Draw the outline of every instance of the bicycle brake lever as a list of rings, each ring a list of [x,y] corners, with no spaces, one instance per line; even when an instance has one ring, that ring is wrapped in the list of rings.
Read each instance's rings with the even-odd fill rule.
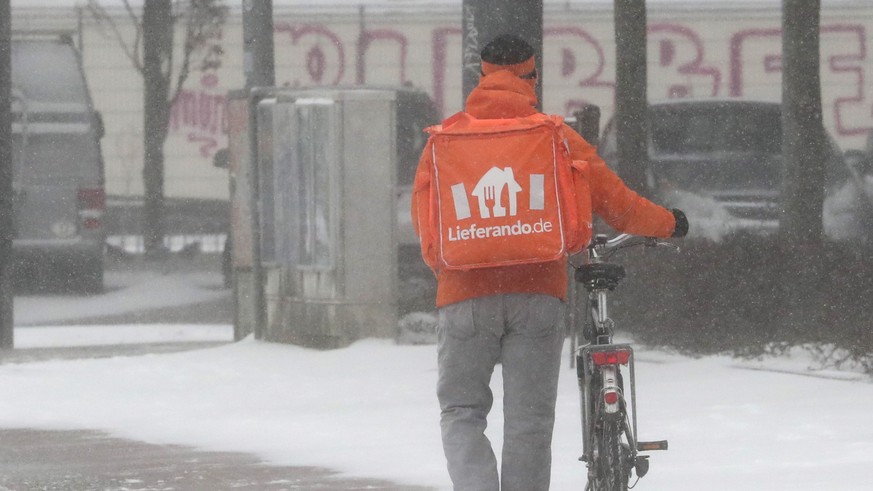
[[[647,247],[670,246],[669,247],[673,248],[678,252],[680,251],[680,247],[677,245],[671,242],[659,240],[654,237],[646,237],[644,244]]]
[[[668,246],[674,249],[675,249],[676,253],[681,252],[681,248],[677,245],[671,242],[663,241],[657,241],[655,245],[658,246]]]

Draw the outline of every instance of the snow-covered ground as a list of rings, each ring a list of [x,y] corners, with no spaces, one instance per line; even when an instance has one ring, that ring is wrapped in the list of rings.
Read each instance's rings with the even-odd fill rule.
[[[19,295],[14,298],[14,320],[16,326],[48,324],[63,321],[68,324],[71,320],[121,314],[156,308],[174,307],[229,298],[229,290],[223,288],[221,274],[215,271],[193,271],[181,268],[177,271],[150,271],[146,270],[130,271],[112,269],[105,272],[105,294],[84,296],[52,294],[42,295]],[[15,337],[25,330],[18,329]]]
[[[248,340],[219,347],[171,354],[0,365],[0,428],[99,429],[118,436],[156,443],[193,445],[205,449],[251,452],[275,464],[327,466],[348,475],[385,478],[399,482],[449,489],[439,438],[438,408],[435,396],[436,359],[433,346],[401,346],[386,340],[364,340],[342,350],[320,351]],[[722,357],[695,359],[644,349],[638,352],[638,390],[641,439],[670,439],[670,451],[653,453],[651,473],[639,483],[639,490],[870,490],[869,470],[873,464],[873,384],[861,375],[807,370],[808,360],[801,358],[749,363]],[[554,445],[553,487],[555,491],[583,489],[585,469],[576,459],[580,455],[578,401],[574,372],[565,361],[562,373]],[[150,330],[149,326],[18,329],[21,341],[34,347],[78,342],[79,336],[102,336],[111,328],[133,343]],[[499,369],[494,376],[495,404],[488,433],[496,449],[501,447],[501,380]],[[213,340],[222,327],[212,325],[186,337]]]
[[[248,340],[216,347],[168,354],[93,359],[59,360],[0,365],[0,428],[92,429],[147,442],[190,445],[205,449],[249,452],[275,464],[328,467],[347,475],[390,479],[399,482],[449,489],[439,437],[439,411],[435,395],[436,361],[434,345],[402,346],[387,340],[363,340],[345,349],[320,351]],[[690,358],[641,347],[637,351],[640,439],[670,439],[670,451],[652,453],[652,469],[636,490],[688,490],[843,491],[871,489],[869,471],[873,463],[873,386],[869,378],[858,373],[808,369],[811,361],[803,355],[748,363],[725,357]],[[233,340],[231,325],[154,325],[52,326],[53,322],[212,300],[228,295],[217,273],[175,272],[111,272],[105,295],[78,297],[50,296],[16,297],[16,318],[46,324],[14,329],[17,349],[112,344]],[[561,378],[553,453],[553,491],[583,490],[585,469],[576,459],[581,454],[578,397],[574,371],[565,357]],[[494,377],[495,404],[488,433],[496,449],[501,448],[501,378],[499,368]]]

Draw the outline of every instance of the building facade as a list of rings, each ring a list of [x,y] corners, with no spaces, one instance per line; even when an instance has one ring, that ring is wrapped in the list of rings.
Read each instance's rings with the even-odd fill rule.
[[[462,2],[370,1],[363,5],[342,1],[292,5],[274,1],[275,64],[277,85],[294,87],[368,85],[410,85],[427,90],[445,117],[462,108]],[[734,98],[778,101],[781,97],[781,2],[728,1],[707,3],[677,0],[673,2],[649,2],[648,95],[651,101],[675,98]],[[102,146],[106,162],[107,194],[130,198],[142,195],[142,79],[125,53],[123,44],[132,45],[135,32],[125,9],[110,10],[124,43],[103,23],[96,22],[85,7],[24,7],[13,10],[13,29],[71,30],[79,43],[96,108],[101,111],[107,131]],[[242,11],[233,6],[220,38],[213,40],[224,50],[220,68],[206,72],[192,71],[175,102],[166,147],[165,195],[172,198],[227,199],[228,193],[227,171],[213,167],[212,156],[227,144],[225,103],[228,91],[243,87]],[[543,109],[567,116],[584,103],[600,105],[605,122],[613,111],[615,65],[612,0],[556,1],[544,2]],[[821,32],[821,61],[825,125],[843,150],[864,148],[873,125],[873,61],[870,54],[873,29],[873,3],[862,0],[824,1]]]

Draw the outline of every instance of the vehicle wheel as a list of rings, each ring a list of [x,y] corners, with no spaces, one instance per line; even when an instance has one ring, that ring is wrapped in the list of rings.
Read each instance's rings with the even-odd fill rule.
[[[622,431],[621,422],[603,422],[598,432],[597,445],[599,465],[597,482],[593,488],[598,491],[627,491],[630,471],[628,457],[629,450],[622,440]]]
[[[231,288],[233,284],[232,249],[232,244],[229,232],[222,252],[222,261],[221,265],[222,269],[223,283],[224,288]]]

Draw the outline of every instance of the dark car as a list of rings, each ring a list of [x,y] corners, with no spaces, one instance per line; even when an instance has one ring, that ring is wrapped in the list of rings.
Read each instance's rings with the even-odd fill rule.
[[[772,102],[732,100],[683,100],[650,104],[648,115],[649,154],[648,183],[661,203],[686,210],[695,224],[696,234],[713,238],[738,230],[761,232],[773,231],[777,228],[781,208],[780,195],[784,172],[781,148],[782,137],[780,104]],[[850,179],[849,170],[838,148],[829,139],[826,188],[829,195]],[[614,121],[609,121],[604,130],[599,152],[614,169],[617,161]]]
[[[83,292],[98,292],[103,289],[105,229],[103,223],[106,200],[104,186],[104,167],[100,144],[103,133],[102,121],[92,104],[78,52],[69,36],[17,33],[12,40],[11,56],[13,131],[13,151],[14,227],[13,249],[16,278],[37,279],[38,283],[63,283]]]

